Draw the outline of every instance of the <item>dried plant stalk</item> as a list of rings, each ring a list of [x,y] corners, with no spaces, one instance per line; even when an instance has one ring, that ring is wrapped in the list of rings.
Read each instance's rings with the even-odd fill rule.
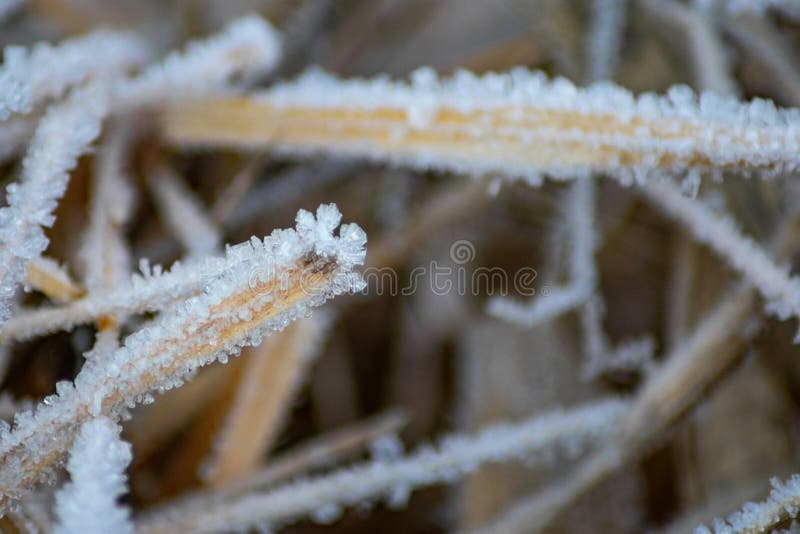
[[[31,288],[42,292],[49,298],[57,302],[68,302],[77,299],[85,292],[55,260],[43,256],[29,262],[26,266],[25,285]]]
[[[118,504],[117,499],[127,491],[125,471],[132,458],[131,446],[120,439],[121,426],[103,416],[89,420],[82,425],[74,442],[67,465],[71,480],[56,493],[54,507],[58,522],[53,530],[54,534],[67,534],[112,532],[116,534],[132,534],[133,530],[129,509]]]
[[[532,497],[524,498],[513,504],[498,517],[487,524],[470,531],[469,534],[523,534],[540,532],[543,525],[548,525],[556,513],[573,502],[580,495],[620,467],[622,459],[617,449],[610,447],[599,451],[583,462],[561,482],[552,485]]]
[[[282,332],[266,339],[261,345],[246,350],[242,355],[240,378],[225,421],[215,440],[213,453],[207,462],[204,471],[204,478],[213,486],[226,485],[251,472],[259,463],[273,442],[288,409],[296,387],[316,353],[324,327],[318,318],[309,318],[294,323]]]
[[[654,373],[638,394],[630,412],[622,423],[621,441],[626,449],[639,449],[648,445],[698,401],[710,384],[735,362],[747,337],[740,329],[753,317],[756,303],[755,293],[751,288],[741,287],[727,298],[704,320],[687,340],[676,347],[668,357],[664,366]],[[752,335],[756,331],[751,328],[748,332]]]
[[[126,153],[132,132],[126,125],[115,125],[103,144],[95,161],[91,187],[90,219],[84,237],[80,255],[84,268],[84,282],[89,293],[109,292],[119,284],[127,282],[130,276],[131,262],[130,252],[123,238],[123,227],[127,223],[133,208],[135,193],[128,180],[125,170]]]
[[[774,531],[774,526],[785,520],[797,517],[800,507],[800,476],[794,475],[784,482],[776,478],[771,479],[772,490],[766,500],[758,503],[748,502],[739,510],[734,512],[723,520],[716,518],[712,524],[712,530],[703,525],[696,528],[694,534],[757,534]]]
[[[7,189],[7,206],[0,210],[0,281],[0,323],[10,316],[8,305],[19,283],[24,279],[27,262],[38,257],[46,248],[49,242],[43,229],[52,225],[54,221],[53,211],[67,187],[70,171],[100,133],[102,119],[107,111],[108,101],[108,84],[91,84],[73,93],[68,99],[50,109],[39,123],[25,158],[19,182],[10,184]]]
[[[141,106],[151,106],[167,101],[177,101],[215,94],[224,89],[233,78],[261,75],[271,70],[279,59],[281,47],[280,37],[270,23],[256,16],[249,16],[230,22],[217,34],[206,40],[189,43],[183,53],[173,52],[157,64],[150,67],[135,78],[120,86],[115,101],[117,111],[128,111]]]
[[[233,213],[240,201],[251,192],[251,188],[259,173],[266,163],[268,158],[261,156],[257,156],[250,159],[236,174],[218,197],[211,208],[209,216],[212,221],[219,224],[228,219]]]
[[[168,10],[154,0],[115,10],[96,0],[0,0],[0,30],[9,44],[63,34],[61,45],[6,46],[0,72],[0,158],[7,185],[6,206],[0,212],[0,413],[0,455],[0,517],[0,530],[15,532],[188,532],[280,529],[296,521],[334,522],[346,507],[409,506],[401,521],[417,531],[431,506],[453,510],[437,491],[407,503],[416,488],[455,482],[485,462],[547,462],[562,475],[543,486],[523,473],[478,482],[471,504],[494,505],[523,482],[541,486],[484,528],[502,533],[557,529],[637,531],[706,505],[700,518],[720,517],[696,533],[762,532],[787,526],[800,509],[800,475],[775,483],[768,499],[723,518],[713,504],[732,482],[764,477],[763,454],[779,477],[797,444],[782,422],[794,415],[787,393],[798,373],[782,325],[767,323],[767,313],[800,319],[800,278],[793,273],[797,221],[782,221],[783,242],[774,250],[763,240],[781,214],[793,213],[794,175],[800,171],[800,81],[791,44],[800,29],[800,0],[513,0],[500,10],[471,5],[353,1],[351,14],[333,2],[176,2]],[[585,398],[587,405],[484,430],[475,437],[459,433],[406,454],[396,434],[399,419],[352,422],[386,404],[383,388],[432,415],[446,408],[496,409],[465,396],[451,403],[461,344],[478,338],[458,335],[483,323],[477,308],[493,297],[529,293],[535,280],[537,297],[527,305],[492,298],[491,309],[523,326],[539,325],[566,311],[579,313],[582,343],[557,346],[585,352],[584,378],[603,377],[603,383],[575,389],[572,377],[555,370],[548,393],[513,403],[514,411],[537,412],[543,399]],[[352,226],[335,233],[340,215],[331,207],[300,215],[297,228],[222,250],[224,235],[240,236],[324,195],[346,203],[383,232],[369,259],[377,285],[366,302],[354,299],[311,390],[313,405],[293,413],[288,454],[266,456],[287,413],[321,331],[308,309],[330,297],[365,285],[353,268],[364,261],[364,233]],[[425,68],[399,83],[380,73],[373,79],[341,79],[313,70],[293,82],[279,82],[314,59],[347,73],[405,72],[421,59],[445,71],[460,63],[483,72],[522,63],[595,84],[584,88],[520,68],[479,77],[463,71],[445,79]],[[447,283],[441,300],[439,260],[421,265],[432,233],[447,231],[472,246],[465,263],[452,247],[445,268],[456,267],[457,288]],[[767,343],[773,378],[763,366],[741,373],[686,430],[678,428],[748,352]],[[126,428],[138,456],[119,455],[118,424],[137,403],[151,404],[153,392],[174,388],[210,362],[192,384],[140,411]],[[639,460],[647,464],[640,481],[655,489],[645,503],[628,481],[586,494],[606,478]],[[569,216],[549,223],[553,184],[531,193],[547,177],[570,182]],[[737,221],[694,198],[705,179],[715,179]],[[664,243],[681,225],[687,228],[664,300]],[[673,218],[668,227],[627,191],[594,181],[607,176],[636,189]],[[166,271],[143,258],[135,275],[132,252],[164,258],[176,251],[174,237],[189,257]],[[436,357],[422,383],[403,373],[422,347]],[[715,430],[736,430],[730,416],[759,424],[759,431],[720,444]],[[145,210],[132,211],[131,197],[142,184],[124,179],[125,165],[150,184]],[[498,363],[497,382],[512,392],[528,383],[523,373]],[[37,485],[54,479],[71,448],[70,483],[58,494]],[[512,267],[543,259],[534,248],[542,233],[550,243],[540,277]],[[666,351],[658,364],[651,361],[653,342],[611,342],[647,330]],[[173,53],[161,48],[219,26],[221,33]],[[417,297],[408,311],[393,297],[406,274]],[[256,15],[237,20],[243,4],[275,18],[286,39]],[[595,394],[609,386],[633,394],[630,402],[604,401]],[[439,431],[450,419],[423,417],[409,429]],[[795,109],[779,109],[768,101],[741,102],[739,94],[766,94]],[[118,505],[128,470],[132,475],[131,514]],[[643,92],[690,78],[704,95],[679,85],[660,95]],[[91,327],[25,344],[16,342],[85,323]],[[692,257],[698,243],[710,246],[725,262]],[[220,148],[226,154],[175,154],[175,148]],[[131,35],[104,31],[74,36],[107,25],[133,28]],[[83,365],[73,383],[55,383],[74,364]],[[679,448],[678,464],[649,450]],[[17,297],[22,283],[50,299]],[[146,221],[155,206],[163,224],[126,228]],[[399,361],[396,369],[382,368],[375,351]],[[174,160],[186,182],[160,172]],[[495,198],[506,178],[526,180]],[[330,155],[303,166],[282,159]],[[254,345],[248,356],[226,366],[227,357]],[[37,405],[17,398],[56,391]],[[62,268],[44,256],[52,239],[51,255],[71,262]],[[411,34],[415,44],[398,55],[392,44],[407,42]],[[613,518],[602,512],[610,502],[623,503]],[[663,25],[665,44],[647,34]],[[450,182],[446,172],[480,178]],[[102,134],[98,156],[84,160]],[[401,172],[381,172],[385,164],[406,167]],[[628,89],[603,81],[617,76]],[[167,55],[145,67],[154,52]],[[95,345],[82,352],[96,328]],[[243,93],[257,79],[264,87]]]
[[[311,439],[272,459],[262,468],[212,493],[216,496],[232,496],[272,485],[278,482],[290,479],[306,471],[334,463],[356,455],[379,438],[395,434],[408,423],[408,417],[399,411],[392,411],[346,425]]]
[[[176,262],[168,272],[163,272],[159,266],[152,267],[146,262],[142,262],[142,274],[133,276],[130,282],[107,292],[96,292],[62,306],[40,308],[19,313],[0,326],[0,340],[23,340],[42,334],[70,328],[83,323],[95,322],[104,317],[111,316],[160,311],[178,301],[200,292],[207,280],[220,276],[229,266],[224,258],[209,257],[199,265],[186,265]]]
[[[800,140],[797,112],[777,110],[771,102],[757,100],[749,104],[707,93],[698,96],[686,87],[674,87],[664,96],[646,94],[638,97],[607,82],[581,89],[564,80],[548,81],[544,75],[519,69],[506,74],[492,74],[479,78],[463,71],[446,80],[438,80],[431,70],[416,71],[410,85],[383,80],[338,80],[315,70],[300,79],[251,96],[201,101],[173,107],[162,115],[164,132],[175,143],[193,146],[269,147],[290,154],[327,153],[357,156],[425,169],[448,169],[472,175],[497,172],[538,182],[542,173],[565,178],[600,172],[611,173],[627,182],[643,178],[654,169],[675,172],[728,169],[777,172],[798,168]]]
[[[69,89],[97,76],[106,77],[117,75],[141,65],[149,59],[150,53],[144,40],[132,34],[100,30],[66,41],[55,47],[45,43],[39,43],[29,49],[13,46],[6,47],[3,52],[4,59],[0,75],[0,119],[5,120],[15,113],[30,113],[38,106],[50,99],[61,97]]]
[[[519,500],[496,519],[476,530],[476,534],[500,532],[542,532],[577,499],[613,473],[660,437],[662,433],[694,404],[706,387],[740,355],[741,344],[746,340],[734,335],[751,315],[755,302],[755,292],[748,288],[743,288],[722,302],[686,341],[671,352],[664,367],[653,373],[620,423],[621,429],[619,439],[589,457],[557,484]]]
[[[200,370],[192,380],[181,387],[164,393],[152,404],[138,408],[132,420],[125,424],[126,439],[132,443],[135,453],[135,462],[146,460],[197,416],[207,410],[210,404],[216,400],[214,393],[229,382],[236,369],[230,365],[211,365]]]
[[[318,221],[308,212],[300,211],[296,231],[277,231],[263,241],[257,239],[228,249],[229,272],[207,282],[203,293],[178,304],[154,323],[128,337],[123,346],[106,358],[87,362],[73,384],[63,382],[57,383],[56,394],[49,397],[35,411],[17,415],[13,429],[0,428],[0,507],[7,507],[10,501],[24,495],[34,484],[47,478],[71,445],[77,427],[88,418],[102,414],[118,417],[126,406],[149,400],[149,392],[180,386],[187,375],[197,368],[218,359],[224,361],[243,347],[258,343],[264,335],[283,328],[292,320],[309,312],[310,308],[342,292],[360,289],[364,281],[351,270],[364,261],[366,236],[356,225],[342,225],[339,238],[332,235],[340,220],[340,215],[334,206],[321,206],[318,211]]]
[[[51,108],[38,125],[24,162],[21,180],[8,187],[7,206],[0,211],[0,268],[0,322],[4,322],[10,314],[8,306],[19,282],[23,280],[27,261],[38,257],[49,244],[43,228],[52,225],[54,218],[52,213],[67,187],[70,171],[99,135],[103,120],[112,110],[118,111],[156,104],[165,100],[202,95],[223,88],[233,76],[245,73],[262,72],[272,67],[277,58],[279,43],[272,26],[254,17],[232,23],[223,33],[203,43],[191,43],[187,53],[174,53],[133,79],[102,79],[74,92],[62,103]]]
[[[84,233],[84,239],[80,254],[84,267],[84,282],[88,293],[101,293],[110,291],[119,284],[124,283],[130,278],[131,255],[123,234],[123,226],[127,222],[133,207],[134,193],[125,176],[124,163],[131,133],[128,127],[118,126],[113,129],[95,161],[89,224]],[[98,319],[95,345],[86,357],[101,358],[109,355],[119,347],[119,323],[124,322],[125,316],[103,316]]]
[[[598,276],[594,261],[594,255],[599,243],[599,237],[594,229],[595,184],[589,180],[582,180],[572,185],[570,190],[564,201],[566,214],[569,220],[570,232],[569,236],[572,246],[569,268],[570,279],[568,284],[556,287],[544,298],[540,296],[523,303],[504,297],[496,297],[490,300],[487,309],[489,314],[521,326],[529,328],[545,322],[585,304],[596,290]]]

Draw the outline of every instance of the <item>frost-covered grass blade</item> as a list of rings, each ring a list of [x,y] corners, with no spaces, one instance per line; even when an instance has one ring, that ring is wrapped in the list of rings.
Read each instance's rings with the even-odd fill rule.
[[[106,358],[86,363],[74,383],[60,382],[55,395],[49,397],[33,412],[18,414],[13,427],[0,429],[0,503],[7,506],[10,500],[24,495],[35,483],[46,479],[71,445],[76,429],[89,418],[101,415],[119,417],[126,407],[148,400],[150,392],[178,387],[192,371],[217,359],[225,361],[244,347],[258,344],[262,337],[309,313],[310,309],[339,294],[362,289],[364,281],[353,270],[364,261],[366,236],[357,225],[343,224],[337,237],[334,233],[342,217],[334,205],[325,205],[318,208],[317,216],[305,211],[298,212],[296,230],[277,230],[263,241],[256,238],[227,250],[228,268],[205,284],[201,293],[177,304],[152,323],[126,338],[122,346]]]
[[[607,82],[580,89],[565,79],[548,80],[544,74],[521,69],[479,77],[462,70],[451,78],[439,79],[431,69],[416,70],[409,84],[381,79],[339,79],[314,70],[296,80],[250,96],[191,103],[169,109],[162,118],[166,134],[177,144],[196,146],[268,147],[286,155],[319,153],[354,156],[416,168],[450,170],[472,175],[494,173],[538,182],[544,173],[561,179],[601,172],[613,174],[626,183],[645,178],[654,170],[674,172],[727,169],[773,173],[795,170],[800,164],[800,114],[795,110],[779,110],[769,101],[757,100],[747,103],[709,93],[698,95],[685,86],[674,86],[664,97],[649,93],[635,97],[631,92]]]

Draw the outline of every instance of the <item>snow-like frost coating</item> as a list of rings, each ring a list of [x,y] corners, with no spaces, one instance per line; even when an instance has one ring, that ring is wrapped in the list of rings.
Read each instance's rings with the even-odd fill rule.
[[[800,509],[800,475],[792,475],[785,483],[777,478],[771,479],[772,489],[767,499],[760,503],[746,502],[740,510],[732,513],[724,520],[717,518],[713,520],[711,529],[703,525],[699,526],[695,529],[694,534],[729,534],[739,532],[765,532],[769,530],[783,518],[796,518]]]
[[[106,417],[101,417],[88,421],[82,425],[73,445],[67,467],[71,480],[55,495],[55,510],[58,522],[54,530],[55,534],[124,534],[134,532],[129,510],[116,502],[127,490],[125,471],[132,458],[131,446],[120,439],[121,427]]]
[[[143,40],[131,34],[100,30],[80,37],[68,40],[57,46],[40,42],[29,49],[18,46],[8,46],[3,51],[4,57],[0,75],[0,120],[5,120],[13,113],[30,113],[39,104],[50,98],[57,98],[63,95],[69,88],[85,81],[93,75],[109,76],[145,62],[151,54]]]
[[[771,174],[793,171],[800,167],[800,110],[778,108],[769,100],[758,99],[748,102],[710,92],[698,94],[686,86],[674,86],[664,95],[646,93],[639,95],[609,82],[598,82],[582,89],[564,78],[549,79],[544,73],[518,68],[505,73],[491,73],[480,76],[462,70],[447,78],[439,78],[430,68],[414,71],[408,83],[381,76],[371,79],[340,79],[314,68],[292,82],[281,84],[253,96],[253,103],[277,109],[400,110],[405,112],[405,121],[382,117],[362,119],[354,115],[335,119],[343,125],[356,125],[365,132],[353,139],[316,139],[311,133],[308,140],[282,142],[279,135],[268,143],[280,152],[301,154],[328,151],[424,169],[443,169],[470,174],[500,173],[538,183],[544,173],[556,178],[581,178],[595,172],[611,173],[624,183],[643,182],[655,168],[680,174],[695,168],[709,171],[727,166]],[[426,146],[404,143],[405,135],[417,129],[436,134],[436,143]],[[587,151],[600,146],[607,148],[607,156],[582,159],[577,155],[556,153],[577,145]],[[369,137],[371,131],[391,128],[395,139],[387,145]],[[465,115],[455,123],[438,112],[448,110]],[[473,154],[473,145],[482,147],[479,155]],[[458,149],[465,143],[469,150]]]
[[[443,438],[434,446],[425,444],[409,455],[392,455],[321,476],[287,484],[262,494],[255,493],[230,502],[193,502],[183,508],[173,508],[162,514],[157,511],[142,519],[140,526],[146,532],[214,532],[266,526],[274,529],[309,516],[317,522],[328,523],[337,520],[346,506],[369,504],[382,497],[398,505],[413,489],[457,480],[475,471],[481,464],[514,460],[543,461],[560,449],[568,454],[582,451],[585,447],[611,434],[629,406],[621,400],[605,400],[567,410],[554,410],[517,423],[501,423],[490,426],[473,436],[455,435]]]
[[[211,38],[189,43],[183,51],[171,53],[161,61],[145,70],[139,77],[121,88],[117,100],[120,107],[125,109],[167,100],[175,101],[198,97],[220,89],[235,75],[242,74],[252,77],[262,74],[274,67],[281,54],[280,36],[270,23],[256,16],[248,16],[230,23],[217,35]]]
[[[20,180],[7,186],[7,207],[0,209],[0,287],[0,322],[8,317],[8,304],[17,286],[24,276],[25,262],[39,256],[46,248],[49,242],[43,230],[54,223],[53,211],[67,187],[70,171],[100,133],[101,122],[108,109],[108,84],[91,84],[85,88],[74,92],[65,102],[50,109],[39,124],[22,165],[22,176]]]
[[[61,382],[56,385],[56,394],[49,397],[34,411],[17,413],[13,429],[0,425],[0,495],[13,498],[23,495],[30,486],[52,472],[52,457],[60,457],[80,423],[88,417],[107,416],[120,417],[125,409],[145,400],[149,391],[176,388],[196,369],[215,360],[225,361],[244,347],[258,344],[264,335],[283,328],[291,321],[308,315],[312,308],[339,294],[364,289],[364,279],[353,270],[365,260],[366,235],[356,224],[345,224],[334,234],[342,216],[334,205],[323,205],[317,211],[316,217],[303,209],[298,213],[296,229],[277,230],[262,240],[254,237],[249,241],[227,248],[225,260],[210,260],[210,268],[198,275],[203,282],[199,293],[175,304],[150,324],[126,338],[122,346],[106,358],[87,362],[73,383]]]
[[[191,42],[184,51],[173,53],[132,80],[101,80],[75,92],[64,102],[51,108],[38,126],[23,164],[21,180],[6,187],[8,207],[0,211],[0,325],[9,316],[8,304],[23,276],[25,262],[40,255],[49,243],[42,228],[52,226],[54,219],[52,214],[67,185],[70,171],[100,133],[103,120],[110,111],[119,112],[168,100],[187,99],[224,87],[235,74],[259,74],[274,66],[280,52],[279,39],[270,24],[257,17],[246,17],[228,25],[221,34],[204,41]],[[49,63],[28,58],[24,52],[12,49],[6,56],[8,77],[24,68],[35,69],[36,75],[11,77],[31,83],[39,76],[51,77],[61,67],[45,68]],[[95,68],[98,61],[93,55],[108,52],[119,55],[122,45],[107,44],[110,34],[99,34],[87,49],[85,44],[64,47],[72,54],[81,57]],[[45,47],[41,53],[49,62],[60,63],[60,55]],[[12,95],[20,94],[20,88],[8,81]],[[3,83],[0,79],[0,102],[2,98]]]

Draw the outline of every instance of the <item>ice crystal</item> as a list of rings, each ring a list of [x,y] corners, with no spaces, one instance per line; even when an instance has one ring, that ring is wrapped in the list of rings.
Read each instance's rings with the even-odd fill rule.
[[[166,100],[183,100],[209,94],[224,88],[228,81],[236,75],[258,76],[273,68],[280,55],[280,38],[269,23],[256,16],[250,16],[235,21],[229,24],[217,35],[209,39],[189,43],[183,52],[176,52],[169,55],[162,61],[143,72],[141,76],[121,88],[118,97],[119,106],[125,109]]]
[[[724,520],[718,518],[713,521],[711,530],[705,526],[698,526],[693,533],[698,534],[728,534],[742,532],[765,532],[785,518],[795,518],[800,510],[800,475],[794,475],[784,482],[775,477],[771,481],[772,489],[767,499],[759,503],[746,502],[740,510],[732,513]]]

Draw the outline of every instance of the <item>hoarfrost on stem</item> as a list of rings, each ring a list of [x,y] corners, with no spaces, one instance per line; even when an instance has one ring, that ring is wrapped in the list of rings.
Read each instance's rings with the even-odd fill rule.
[[[49,99],[61,97],[69,88],[86,81],[93,76],[107,77],[111,74],[121,74],[126,70],[145,62],[151,54],[143,40],[131,34],[100,30],[69,40],[55,47],[47,43],[39,43],[28,49],[17,46],[9,46],[4,49],[4,58],[0,74],[0,120],[7,120],[12,113],[30,113],[39,104]]]
[[[9,184],[7,197],[8,207],[0,211],[0,324],[9,317],[8,304],[24,275],[24,263],[40,255],[49,244],[42,228],[54,224],[53,211],[67,187],[69,172],[98,136],[103,120],[110,111],[120,112],[133,107],[151,105],[167,99],[183,99],[224,87],[233,75],[260,73],[272,67],[279,54],[278,38],[269,24],[256,17],[249,17],[230,24],[221,35],[208,40],[190,43],[185,52],[173,53],[132,80],[100,80],[74,92],[66,101],[51,108],[39,125],[24,161],[21,182]]]
[[[9,314],[8,305],[18,285],[24,277],[26,262],[37,257],[47,248],[48,241],[43,228],[52,226],[54,220],[53,211],[67,187],[70,171],[100,133],[101,123],[108,109],[109,87],[108,83],[97,83],[76,91],[64,102],[51,108],[39,124],[23,163],[21,180],[7,186],[7,207],[0,209],[0,322],[4,322]]]
[[[184,51],[171,53],[160,62],[147,69],[138,77],[120,89],[117,102],[121,109],[129,109],[144,105],[150,105],[167,100],[177,101],[209,94],[224,88],[231,78],[237,75],[244,75],[251,78],[264,74],[274,67],[280,57],[281,51],[280,36],[270,23],[256,16],[249,16],[231,22],[217,35],[211,38],[189,43]]]
[[[59,522],[53,531],[57,534],[124,534],[134,532],[129,510],[116,502],[127,491],[127,481],[125,471],[132,458],[131,446],[120,439],[121,427],[108,418],[100,417],[88,421],[82,425],[73,445],[67,465],[71,480],[55,495],[55,511]]]
[[[279,153],[300,156],[320,153],[358,157],[423,170],[453,171],[471,175],[499,174],[539,185],[544,175],[559,179],[586,178],[599,171],[615,177],[624,184],[647,181],[655,171],[684,175],[687,171],[708,172],[730,169],[774,175],[800,168],[800,112],[796,109],[779,109],[769,100],[742,101],[708,92],[698,94],[685,86],[674,86],[664,95],[649,93],[638,95],[606,81],[581,88],[562,78],[550,80],[544,73],[520,69],[477,76],[464,70],[442,80],[429,69],[418,70],[407,84],[380,77],[369,79],[340,79],[314,69],[294,81],[242,98],[234,97],[184,104],[167,109],[161,117],[164,130],[174,143],[190,146],[222,146],[271,148]]]
[[[116,418],[128,407],[145,400],[148,392],[178,387],[195,369],[218,359],[223,362],[246,346],[258,344],[265,335],[284,328],[289,322],[309,314],[312,308],[337,295],[362,289],[366,282],[354,270],[365,258],[366,235],[356,224],[343,224],[334,235],[342,216],[333,204],[318,207],[316,216],[304,210],[298,212],[296,229],[277,230],[262,240],[257,238],[226,249],[227,268],[219,270],[216,277],[205,282],[200,293],[176,304],[149,325],[127,337],[121,347],[103,359],[87,361],[73,383],[58,382],[55,395],[49,396],[35,411],[16,414],[14,429],[0,428],[0,505],[23,495],[37,482],[45,479],[71,442],[76,428],[88,418],[104,415]]]
[[[718,518],[713,520],[711,529],[703,525],[699,526],[695,529],[694,534],[724,534],[750,532],[765,532],[785,518],[796,518],[800,510],[800,475],[793,475],[785,482],[775,478],[771,479],[772,490],[765,501],[758,503],[748,502],[743,505],[741,509],[730,514],[725,520]]]
[[[800,278],[791,275],[787,267],[780,267],[756,241],[742,234],[735,221],[727,216],[717,214],[709,207],[698,200],[685,197],[678,188],[665,181],[654,181],[643,188],[646,197],[667,214],[680,220],[699,242],[706,244],[727,260],[732,267],[738,271],[757,288],[766,301],[768,310],[783,320],[793,316],[800,319]]]
[[[454,435],[441,440],[437,446],[424,445],[411,454],[380,459],[311,479],[291,483],[262,494],[253,494],[231,502],[193,503],[187,507],[168,508],[143,517],[137,528],[137,532],[151,534],[171,532],[212,532],[231,529],[245,529],[264,524],[274,527],[285,525],[306,517],[326,523],[336,520],[345,506],[367,503],[384,496],[396,502],[414,489],[457,480],[472,472],[482,463],[515,460],[528,460],[540,454],[546,456],[561,448],[565,451],[575,451],[604,438],[614,431],[617,423],[627,410],[628,404],[619,400],[606,400],[568,410],[556,410],[516,423],[501,423],[486,428],[474,436]]]

